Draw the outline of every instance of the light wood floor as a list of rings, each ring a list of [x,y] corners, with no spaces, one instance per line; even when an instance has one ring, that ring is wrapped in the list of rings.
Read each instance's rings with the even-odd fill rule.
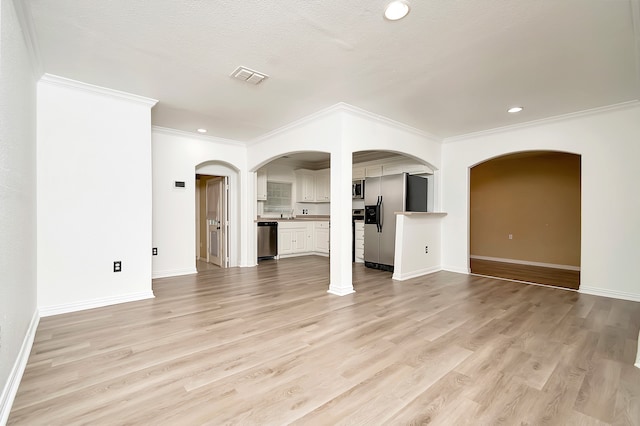
[[[499,262],[470,258],[470,268],[472,273],[476,274],[542,284],[572,289],[578,289],[580,284],[580,271],[574,271],[570,270],[544,267],[512,263]]]
[[[154,280],[155,299],[43,318],[9,420],[10,425],[227,424],[270,424],[331,425],[335,424],[568,425],[640,424],[640,370],[633,367],[640,324],[640,304],[580,294],[575,292],[444,272],[402,282],[393,282],[389,273],[354,265],[355,294],[342,297],[328,295],[328,258],[309,256],[260,263],[258,268],[211,269],[192,276]]]

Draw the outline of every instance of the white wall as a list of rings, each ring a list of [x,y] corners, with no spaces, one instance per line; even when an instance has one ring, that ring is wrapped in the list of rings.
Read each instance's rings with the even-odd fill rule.
[[[242,143],[221,139],[201,136],[160,128],[152,128],[153,188],[153,247],[158,247],[158,255],[153,257],[153,277],[163,277],[195,273],[195,232],[196,226],[195,201],[195,176],[197,167],[202,166],[199,171],[206,174],[226,175],[232,177],[230,192],[235,211],[231,211],[230,247],[234,257],[231,265],[248,266],[255,265],[256,259],[249,258],[247,246],[255,248],[255,243],[245,243],[248,224],[255,216],[255,174],[246,173],[246,148]],[[175,181],[186,181],[186,187],[178,189],[173,186]],[[249,198],[253,200],[252,204],[247,203]]]
[[[344,133],[345,141],[342,143],[348,144],[354,152],[370,150],[384,150],[406,155],[414,158],[430,166],[434,173],[429,179],[429,197],[434,211],[442,211],[440,170],[441,166],[441,150],[442,146],[440,140],[434,137],[390,120],[365,115],[356,110],[348,109],[345,114]]]
[[[348,192],[348,208],[344,202],[345,194],[338,194],[335,190],[340,187],[341,175],[344,166],[335,162],[343,148],[341,142],[342,121],[340,111],[332,107],[293,123],[260,138],[249,145],[247,152],[248,161],[247,165],[249,170],[256,170],[271,160],[293,152],[310,151],[331,152],[331,183],[332,187],[331,198],[331,237],[330,281],[331,291],[337,294],[347,294],[353,291],[351,281],[350,244],[349,240],[349,270],[347,271],[344,259],[347,255],[344,251],[345,242],[338,234],[340,229],[350,236],[351,231],[350,219],[346,230],[338,226],[344,220],[338,220],[336,213],[344,204],[344,211],[349,210],[349,219],[351,202],[350,187],[351,165],[349,152],[349,164],[348,168],[349,182],[342,192]],[[256,241],[255,229],[252,229],[251,241]],[[255,200],[255,188],[253,194]],[[257,254],[254,248],[254,256]]]
[[[27,48],[12,1],[1,1],[0,7],[0,281],[0,404],[0,425],[5,423],[26,362],[38,319],[36,308],[36,135],[36,83]]]
[[[640,256],[640,198],[638,194],[638,160],[640,156],[640,107],[636,104],[586,114],[574,115],[509,130],[482,134],[445,142],[443,146],[442,179],[443,208],[448,214],[443,221],[443,268],[468,273],[469,236],[469,168],[488,159],[508,153],[529,150],[554,150],[582,154],[582,221],[581,244],[581,280],[580,291],[607,296],[640,300],[640,289],[637,278],[636,264]]]
[[[335,294],[347,294],[353,291],[352,280],[351,249],[351,211],[353,204],[351,193],[352,171],[352,152],[364,150],[384,150],[408,155],[427,163],[439,174],[440,158],[440,145],[437,140],[408,127],[345,104],[338,104],[269,134],[253,142],[248,149],[248,170],[256,170],[270,160],[292,152],[309,151],[331,152],[331,202],[330,206],[331,226],[330,286],[329,291]]]
[[[155,101],[46,75],[38,83],[37,129],[38,241],[38,305],[42,314],[53,314],[138,299],[152,297],[151,280],[151,109]],[[122,272],[113,273],[113,261],[122,261]]]
[[[404,280],[441,270],[441,254],[442,250],[441,237],[441,222],[444,215],[439,213],[415,214],[405,215],[396,215],[395,257],[393,279],[398,280]]]

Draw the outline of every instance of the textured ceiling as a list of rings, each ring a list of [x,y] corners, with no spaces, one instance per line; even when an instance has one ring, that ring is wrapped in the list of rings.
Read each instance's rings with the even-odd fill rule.
[[[404,123],[443,138],[639,99],[638,0],[413,0],[411,12],[404,20],[389,23],[381,17],[386,0],[215,0],[24,0],[30,10],[44,72],[160,100],[153,112],[153,124],[191,132],[205,126],[211,135],[246,141],[341,101]],[[271,76],[257,87],[229,78],[229,74],[240,64]],[[511,105],[523,105],[526,110],[513,116],[505,111]]]

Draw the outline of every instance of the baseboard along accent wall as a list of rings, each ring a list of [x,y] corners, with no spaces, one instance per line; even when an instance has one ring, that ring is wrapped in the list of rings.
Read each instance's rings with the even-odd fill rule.
[[[485,256],[471,255],[470,254],[470,258],[474,259],[507,263],[519,264],[526,265],[543,267],[576,271],[580,271],[580,267],[578,266],[567,265],[547,263],[540,262],[536,262],[514,259],[502,258]]]

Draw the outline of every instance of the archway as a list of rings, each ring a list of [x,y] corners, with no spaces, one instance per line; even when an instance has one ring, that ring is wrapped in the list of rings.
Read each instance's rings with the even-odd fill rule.
[[[258,263],[303,256],[317,256],[329,258],[330,246],[329,228],[331,215],[330,206],[331,200],[330,157],[329,153],[314,151],[286,153],[272,158],[262,163],[256,171],[257,179],[256,219],[258,228],[261,232],[257,233]],[[327,260],[327,285],[329,278],[329,264]],[[277,242],[273,243],[274,235]]]
[[[580,275],[581,219],[581,157],[575,154],[553,151],[526,151],[503,155],[477,164],[470,169],[470,206],[469,210],[470,234],[470,260],[470,273],[574,289],[579,287]]]
[[[225,263],[230,267],[238,266],[240,257],[240,226],[241,222],[240,211],[240,193],[239,172],[234,166],[224,162],[213,160],[198,164],[195,168],[195,181],[202,180],[198,177],[211,178],[226,178],[228,186],[227,192],[226,215],[228,223],[221,225],[229,227],[226,233],[224,252],[228,259]],[[206,257],[206,238],[206,233],[203,232],[202,208],[201,204],[203,199],[201,191],[196,191],[196,218],[195,222],[196,244],[196,259],[202,259],[203,255],[203,248]],[[196,183],[196,188],[201,188]]]
[[[414,208],[418,211],[435,211],[436,190],[435,179],[436,168],[422,159],[396,151],[378,150],[357,151],[352,154],[352,176],[354,183],[352,210],[352,259],[354,263],[352,275],[354,283],[365,281],[361,264],[392,273],[395,269],[394,260],[396,253],[396,212]],[[412,182],[423,184],[424,205],[411,207],[406,206],[407,199],[405,195],[407,178],[402,177],[403,172],[411,175]],[[376,204],[376,200],[382,201],[383,210],[378,213],[381,217],[380,224],[384,215],[384,227],[369,222],[365,224],[365,216],[369,217],[370,206]]]

